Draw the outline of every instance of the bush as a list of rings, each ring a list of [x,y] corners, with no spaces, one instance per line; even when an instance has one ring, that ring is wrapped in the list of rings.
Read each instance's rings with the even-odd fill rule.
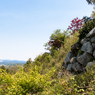
[[[31,67],[32,63],[32,61],[30,57],[28,60],[24,65],[24,71],[27,72],[28,72]]]
[[[95,19],[91,19],[93,20],[87,21],[85,22],[82,28],[82,29],[79,30],[79,35],[78,38],[79,36],[79,41],[77,42],[79,42],[84,38],[85,38],[88,33],[95,27]]]
[[[48,47],[45,49],[49,50],[54,49],[59,50],[62,45],[64,45],[64,42],[68,36],[67,30],[66,32],[65,30],[62,34],[61,31],[62,30],[56,30],[56,32],[55,30],[53,34],[52,32],[52,35],[50,37],[49,43],[48,41],[45,45],[45,47]]]
[[[22,70],[18,72],[14,75],[7,74],[6,71],[5,71],[1,69],[0,70],[0,95],[27,95],[30,91],[31,93],[32,94],[42,91],[46,88],[50,86],[51,85],[51,81],[50,80],[53,75],[54,75],[55,70],[53,68],[53,70],[48,72],[47,74],[43,75],[42,75],[38,73],[39,69],[38,71],[38,66],[33,67],[35,68],[35,71],[31,70],[29,71],[31,72],[27,73],[23,71]]]

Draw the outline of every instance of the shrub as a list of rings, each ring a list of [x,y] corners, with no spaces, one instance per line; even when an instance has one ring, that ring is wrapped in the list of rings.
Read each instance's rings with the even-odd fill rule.
[[[0,68],[4,70],[6,70],[5,66],[3,64]]]
[[[67,30],[66,32],[65,30],[62,34],[61,31],[62,30],[56,30],[55,32],[54,30],[54,34],[53,32],[50,38],[49,43],[48,41],[45,45],[45,47],[48,47],[45,49],[49,50],[54,49],[59,50],[59,48],[63,45],[65,40],[68,36]],[[53,48],[52,49],[52,47],[53,47]]]
[[[24,65],[24,71],[27,72],[28,72],[31,67],[32,63],[32,61],[30,57],[28,60]]]
[[[93,20],[87,21],[85,22],[82,28],[82,29],[79,30],[79,37],[78,35],[79,39],[79,43],[81,40],[82,39],[85,37],[86,37],[86,36],[95,26],[95,19],[91,19]]]

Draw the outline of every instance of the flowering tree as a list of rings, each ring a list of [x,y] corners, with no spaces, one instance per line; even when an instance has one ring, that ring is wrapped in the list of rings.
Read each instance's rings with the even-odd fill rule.
[[[83,20],[82,19],[78,19],[78,17],[74,18],[71,22],[71,26],[68,26],[67,30],[71,30],[73,32],[71,34],[75,33],[75,31],[77,31],[84,25],[82,24]]]

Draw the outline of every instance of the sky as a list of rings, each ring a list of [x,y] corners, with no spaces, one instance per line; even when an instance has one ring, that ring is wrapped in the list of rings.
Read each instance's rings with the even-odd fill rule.
[[[93,6],[88,4],[86,1],[87,0],[0,0],[0,59],[20,60],[24,60],[27,61],[30,57],[33,61],[39,54],[45,53],[43,52],[48,52],[48,50],[45,50],[44,44],[49,41],[49,38],[53,32],[57,29],[62,29],[63,31],[67,29],[71,22],[71,20],[77,17],[82,20],[83,16],[91,16],[91,14],[93,10]]]

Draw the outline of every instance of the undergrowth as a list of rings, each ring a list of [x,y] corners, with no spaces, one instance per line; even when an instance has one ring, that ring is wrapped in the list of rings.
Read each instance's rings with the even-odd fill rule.
[[[91,66],[93,67],[88,68],[87,72],[84,72],[80,74],[76,75],[74,75],[69,72],[65,70],[63,66],[64,62],[63,62],[67,54],[70,50],[72,45],[78,41],[78,33],[76,33],[73,35],[68,37],[65,42],[63,46],[58,51],[56,50],[55,49],[53,57],[50,53],[46,53],[42,54],[35,58],[35,61],[30,64],[32,65],[29,65],[29,63],[22,68],[23,67],[19,67],[19,72],[18,70],[15,74],[7,73],[6,70],[0,69],[0,95],[85,95],[83,94],[90,95],[94,95],[95,93],[95,65]]]

